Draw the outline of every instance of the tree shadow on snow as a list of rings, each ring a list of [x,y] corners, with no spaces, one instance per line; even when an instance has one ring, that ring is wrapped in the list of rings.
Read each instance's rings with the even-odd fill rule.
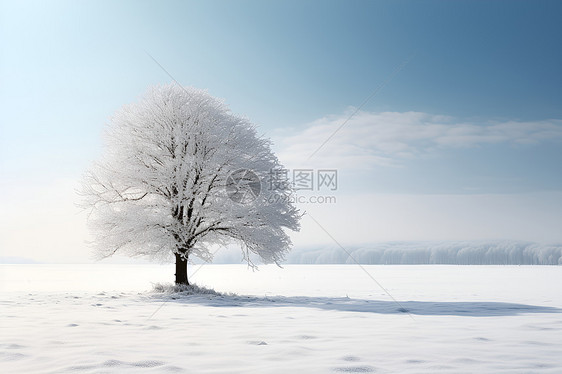
[[[554,307],[540,306],[501,302],[491,302],[469,301],[465,302],[403,301],[396,302],[389,300],[372,300],[330,297],[309,297],[303,296],[287,297],[281,296],[267,297],[242,296],[230,294],[223,294],[212,291],[211,293],[199,294],[180,292],[155,295],[155,299],[161,301],[218,307],[268,308],[275,307],[298,307],[313,308],[325,310],[382,314],[440,315],[480,317],[501,316],[514,316],[529,313],[561,313],[562,309]]]

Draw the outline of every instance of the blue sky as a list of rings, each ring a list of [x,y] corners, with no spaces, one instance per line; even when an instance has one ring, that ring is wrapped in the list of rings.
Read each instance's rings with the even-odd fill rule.
[[[234,112],[247,116],[260,126],[260,131],[275,140],[278,153],[292,167],[335,167],[340,171],[340,193],[491,195],[540,194],[541,205],[558,207],[562,185],[562,51],[560,47],[562,3],[554,1],[508,1],[486,2],[460,1],[226,1],[195,2],[165,1],[52,1],[48,2],[0,1],[0,153],[4,204],[29,201],[29,193],[55,190],[58,182],[75,180],[102,151],[100,134],[108,118],[122,105],[135,100],[149,85],[171,81],[147,53],[160,62],[181,84],[208,89],[211,94],[225,99]],[[310,162],[302,162],[335,128],[404,62],[409,61]],[[537,212],[530,219],[556,222],[561,216]],[[477,229],[459,235],[459,239],[481,238]],[[543,238],[562,240],[553,232]],[[529,239],[541,239],[541,235],[530,233]],[[509,236],[509,231],[501,232],[501,238]]]

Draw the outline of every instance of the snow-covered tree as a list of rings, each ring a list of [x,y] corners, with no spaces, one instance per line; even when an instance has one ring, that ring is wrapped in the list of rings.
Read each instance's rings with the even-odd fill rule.
[[[291,247],[291,242],[286,230],[299,230],[300,213],[292,203],[293,192],[290,185],[279,177],[283,168],[270,148],[270,141],[257,136],[255,128],[248,120],[235,115],[220,101],[200,90],[172,84],[150,88],[139,102],[124,106],[112,118],[107,129],[105,155],[85,175],[83,182],[84,205],[91,210],[89,222],[95,236],[95,251],[101,259],[120,252],[133,256],[147,256],[162,261],[171,260],[175,255],[177,284],[188,284],[187,263],[191,255],[207,261],[212,260],[211,246],[222,245],[232,242],[240,243],[244,259],[251,263],[250,254],[255,253],[265,263],[279,263]]]

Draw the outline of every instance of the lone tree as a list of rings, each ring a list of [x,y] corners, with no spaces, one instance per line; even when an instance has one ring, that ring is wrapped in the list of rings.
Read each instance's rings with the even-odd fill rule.
[[[250,253],[257,254],[264,263],[279,263],[288,251],[292,242],[284,229],[299,230],[300,212],[293,206],[291,186],[279,177],[282,166],[270,148],[270,141],[257,136],[255,128],[248,120],[235,115],[220,101],[200,90],[172,84],[151,88],[139,102],[124,106],[111,119],[107,130],[105,155],[84,175],[82,192],[85,206],[90,209],[89,223],[95,235],[96,254],[101,258],[109,257],[119,251],[132,256],[147,256],[162,261],[170,260],[175,256],[176,269],[175,280],[176,284],[188,284],[187,263],[191,255],[207,261],[212,261],[211,246],[235,242],[240,243],[244,259],[251,264]]]

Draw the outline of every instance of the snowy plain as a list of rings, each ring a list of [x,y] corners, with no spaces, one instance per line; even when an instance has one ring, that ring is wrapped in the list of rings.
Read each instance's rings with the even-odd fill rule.
[[[243,265],[208,265],[191,267],[191,280],[201,286],[212,288],[224,295],[185,295],[154,292],[153,283],[170,282],[173,278],[173,265],[0,265],[0,372],[9,373],[323,373],[562,373],[562,266],[367,265],[363,267],[401,304],[396,303],[357,265],[288,265],[281,269],[274,266],[262,266],[255,273]]]

